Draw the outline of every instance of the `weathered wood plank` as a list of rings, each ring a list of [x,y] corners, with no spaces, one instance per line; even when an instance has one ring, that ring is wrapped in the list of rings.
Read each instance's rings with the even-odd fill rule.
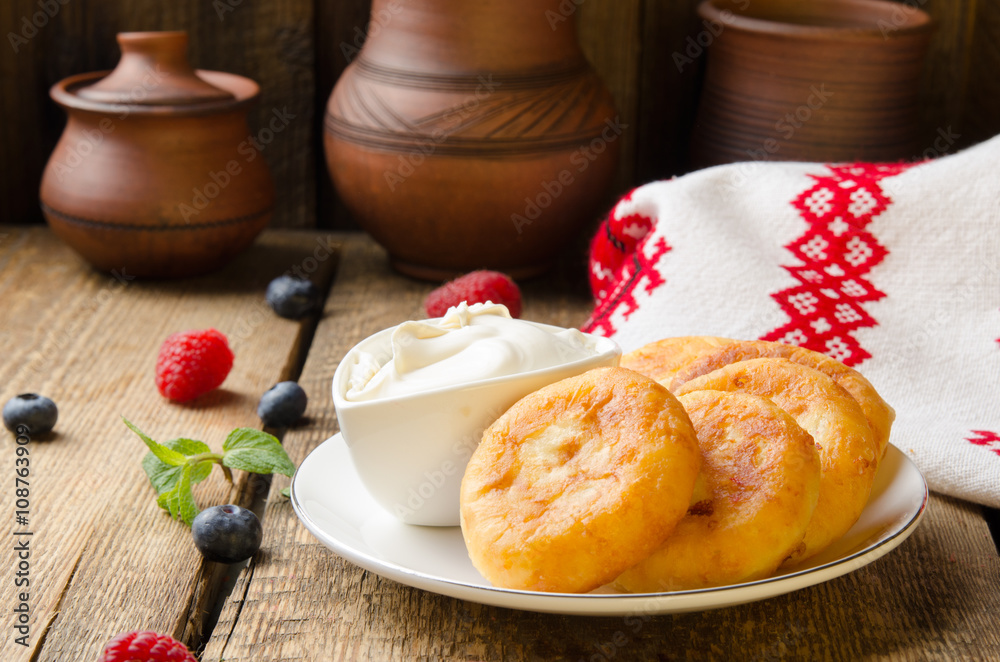
[[[21,392],[36,391],[56,400],[61,416],[52,438],[30,442],[30,615],[30,647],[17,646],[6,618],[0,660],[95,659],[106,641],[119,632],[147,628],[194,640],[204,619],[214,580],[191,542],[189,530],[162,512],[139,462],[147,450],[120,422],[122,414],[159,440],[191,435],[218,449],[232,428],[261,425],[254,409],[261,393],[296,370],[300,343],[311,334],[311,323],[284,320],[271,313],[262,295],[270,279],[296,266],[321,283],[329,283],[338,249],[326,236],[313,233],[266,233],[253,248],[220,273],[199,279],[171,282],[141,282],[94,272],[44,228],[0,228],[0,296],[5,312],[0,321],[0,403]],[[157,349],[166,336],[181,329],[216,327],[228,336],[237,361],[222,388],[185,406],[161,399],[152,380]],[[217,472],[194,490],[201,507],[242,498]],[[13,588],[17,561],[12,544],[4,544],[0,562],[0,585]],[[0,490],[0,508],[14,528],[15,494],[12,487]],[[5,465],[13,470],[14,439],[4,430]]]
[[[360,574],[329,563],[330,556],[297,521],[289,502],[275,495],[290,482],[282,477],[274,477],[264,517],[265,536],[261,552],[244,571],[224,609],[202,660],[256,660],[265,652],[274,659],[352,659],[352,651],[335,652],[329,633],[342,618],[358,618],[343,611],[341,605],[362,594]],[[307,412],[309,426],[288,432],[282,441],[295,464],[338,429],[331,399],[327,395],[334,370],[345,352],[362,338],[403,319],[421,316],[421,300],[430,287],[391,273],[383,251],[369,241],[355,237],[345,245],[341,265],[299,382],[312,395]],[[363,623],[356,622],[353,627],[364,627]]]
[[[251,135],[259,139],[276,183],[276,208],[272,227],[313,227],[315,212],[316,154],[319,147],[313,115],[315,102],[313,4],[310,0],[286,0],[279,3],[230,0],[151,3],[145,0],[117,0],[113,2],[51,1],[54,15],[15,51],[8,42],[0,49],[0,174],[0,223],[41,221],[36,195],[42,170],[65,124],[65,115],[48,96],[49,86],[71,74],[112,68],[120,56],[114,36],[121,31],[185,29],[190,33],[189,57],[196,67],[232,72],[254,78],[262,88],[260,103],[250,114]],[[20,35],[25,17],[30,20],[40,10],[38,0],[16,0],[0,6],[0,34],[9,42],[10,31]],[[288,121],[270,124],[276,110]],[[267,132],[279,126],[272,136]]]
[[[971,46],[975,17],[976,0],[930,0],[925,2],[909,3],[920,7],[933,17],[935,24],[922,80],[920,93],[922,142],[930,157],[953,151],[972,142],[967,136],[964,119],[970,94],[985,81],[986,70],[973,71],[970,65]],[[934,142],[938,137],[938,130],[959,135],[946,150],[934,150]],[[994,130],[1000,130],[1000,125],[994,124]],[[995,79],[995,72],[988,76]]]
[[[283,0],[279,2],[246,2],[242,0],[222,0],[213,3],[199,2],[195,5],[202,14],[198,32],[193,38],[201,67],[238,73],[256,79],[261,88],[260,102],[250,115],[251,131],[270,167],[275,184],[275,213],[271,228],[312,228],[316,226],[317,155],[322,151],[315,115],[316,102],[314,4],[311,0]],[[226,3],[234,8],[230,13],[220,10]],[[148,3],[137,0],[144,8]]]
[[[366,31],[370,0],[327,2],[293,0],[277,3],[250,3],[240,0],[201,2],[150,3],[146,0],[47,2],[46,6],[59,6],[53,18],[39,13],[39,0],[10,0],[0,5],[0,32],[6,43],[0,50],[0,178],[0,222],[42,221],[37,204],[37,189],[43,166],[64,125],[63,113],[48,99],[48,87],[69,74],[112,67],[117,59],[114,34],[121,30],[188,29],[192,37],[191,57],[199,66],[236,72],[255,78],[264,89],[260,106],[251,114],[254,133],[265,129],[275,109],[295,116],[264,151],[274,173],[278,195],[274,227],[310,227],[315,224],[340,229],[356,227],[331,186],[322,155],[322,112],[331,89]],[[687,141],[697,103],[700,61],[680,72],[671,58],[702,30],[693,11],[698,0],[589,0],[575,3],[583,48],[615,95],[629,129],[623,140],[623,158],[615,186],[616,193],[650,180],[684,171]],[[952,130],[961,136],[949,150],[1000,133],[1000,84],[995,73],[1000,62],[1000,2],[996,0],[928,0],[915,3],[930,12],[937,22],[922,87],[921,116],[928,149],[936,149],[937,130]]]
[[[55,144],[64,122],[58,109],[48,99],[48,89],[55,81],[46,69],[57,65],[55,52],[46,60],[41,44],[45,34],[57,28],[44,11],[34,24],[33,18],[39,7],[31,0],[11,0],[0,4],[0,76],[0,191],[0,223],[42,221],[37,192],[45,163]]]
[[[363,571],[324,549],[297,521],[290,505],[274,496],[289,480],[275,479],[266,511],[264,550],[242,574],[202,659],[206,662],[254,662],[264,659],[301,661],[450,659],[501,660],[552,659],[588,660],[821,659],[980,660],[1000,656],[1000,636],[995,627],[995,614],[1000,605],[1000,562],[978,507],[934,496],[925,521],[908,542],[886,557],[848,576],[771,600],[709,612],[653,617],[589,618],[539,614],[487,607],[408,588]],[[344,258],[300,381],[311,392],[325,392],[340,358],[357,340],[404,319],[422,316],[421,299],[430,288],[389,273],[383,253],[369,242],[352,239],[345,245]],[[590,305],[576,268],[545,283],[529,283],[525,289],[525,318],[565,325],[580,325]],[[331,403],[315,397],[309,406],[310,426],[287,434],[283,443],[297,462],[337,429]]]
[[[628,125],[620,138],[620,161],[613,187],[612,194],[621,194],[633,186],[635,182],[637,145],[641,138],[639,131],[639,65],[641,53],[641,27],[642,0],[590,0],[577,4],[577,22],[580,44],[586,56],[613,94],[623,125]]]
[[[317,187],[317,225],[324,228],[354,229],[358,227],[335,191],[326,166],[322,143],[322,127],[326,104],[340,75],[357,54],[364,42],[367,35],[371,0],[350,0],[352,1],[316,2],[316,94],[315,105],[317,141],[317,173],[319,180]]]
[[[965,131],[964,139],[969,143],[981,141],[1000,133],[1000,59],[1000,0],[979,0],[975,5],[976,11],[974,29],[970,53],[967,58],[970,70],[969,78],[973,83],[968,90],[963,127]]]
[[[706,29],[699,20],[695,10],[699,0],[644,0],[641,39],[642,47],[638,86],[638,112],[636,133],[640,137],[636,149],[636,183],[641,184],[679,174],[687,171],[689,138],[694,123],[698,100],[697,89],[706,54],[705,49],[698,40],[698,36]]]

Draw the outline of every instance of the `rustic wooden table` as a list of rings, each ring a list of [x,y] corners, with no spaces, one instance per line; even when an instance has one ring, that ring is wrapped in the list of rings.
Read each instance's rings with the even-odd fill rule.
[[[155,284],[92,271],[44,228],[0,228],[0,402],[26,390],[48,394],[60,405],[60,421],[49,439],[30,441],[29,516],[26,526],[15,523],[15,439],[4,431],[0,508],[11,532],[0,556],[3,610],[1,660],[94,660],[108,639],[123,631],[151,628],[203,648],[203,661],[380,660],[703,660],[859,660],[1000,660],[1000,561],[986,522],[996,514],[969,504],[934,496],[922,525],[898,550],[852,574],[778,598],[714,611],[643,618],[595,618],[537,614],[483,606],[412,589],[366,572],[328,551],[304,529],[279,491],[290,483],[284,476],[267,483],[240,473],[231,489],[218,471],[195,491],[200,506],[229,502],[257,504],[266,530],[261,550],[244,569],[203,562],[187,529],[159,509],[139,462],[147,450],[119,421],[124,414],[155,438],[194,436],[218,448],[230,428],[261,425],[254,412],[259,395],[277,381],[297,378],[311,396],[306,424],[284,434],[283,443],[295,463],[338,430],[328,386],[340,358],[359,339],[402,320],[421,316],[421,302],[430,287],[392,274],[380,249],[362,236],[282,232],[266,233],[249,252],[218,274],[194,280]],[[213,326],[227,334],[238,358],[223,388],[189,406],[168,403],[157,394],[152,375],[158,344],[172,331]],[[526,286],[524,317],[567,326],[580,325],[589,309],[581,264]],[[271,278],[296,267],[330,289],[322,319],[298,323],[276,317],[265,305],[262,293]],[[27,648],[18,644],[17,611],[22,602],[29,607]],[[24,565],[15,548],[27,539],[30,552]]]

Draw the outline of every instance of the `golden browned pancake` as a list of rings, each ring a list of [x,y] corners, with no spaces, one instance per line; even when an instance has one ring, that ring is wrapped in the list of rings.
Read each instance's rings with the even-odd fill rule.
[[[743,393],[705,390],[692,392],[679,398],[693,422],[702,452],[702,467],[689,511],[658,550],[618,578],[616,585],[631,592],[674,591],[733,584],[765,577],[773,573],[801,542],[817,504],[821,477],[820,458],[812,438],[784,411],[765,398]]]
[[[639,372],[669,386],[676,372],[699,357],[735,341],[725,338],[706,336],[687,336],[668,338],[648,344],[621,357],[620,366]]]
[[[487,429],[465,472],[460,495],[461,526],[472,564],[494,585],[508,588],[556,592],[586,592],[605,584],[658,548],[687,510],[700,465],[700,455],[694,431],[685,410],[664,386],[638,373],[620,368],[601,368],[551,385],[524,397]]]
[[[809,432],[820,449],[822,472],[819,500],[800,547],[791,556],[789,563],[801,561],[817,553],[844,534],[854,523],[867,503],[877,466],[877,444],[862,410],[852,396],[824,373],[782,358],[759,358],[734,363],[687,382],[678,388],[678,395],[704,390],[739,391],[765,397],[790,414],[802,428]]]
[[[820,371],[830,377],[852,395],[861,407],[872,430],[879,447],[878,458],[883,456],[888,444],[891,426],[896,413],[880,396],[870,382],[857,371],[826,355],[807,349],[774,342],[752,340],[748,341],[735,341],[700,354],[678,370],[672,380],[665,385],[675,392],[683,383],[729,364],[754,358],[771,357],[784,358]]]

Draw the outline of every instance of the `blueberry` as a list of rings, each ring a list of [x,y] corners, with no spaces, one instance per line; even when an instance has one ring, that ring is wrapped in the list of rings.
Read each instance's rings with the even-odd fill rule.
[[[265,425],[274,428],[286,428],[296,423],[302,416],[305,411],[308,400],[306,393],[295,381],[285,381],[277,384],[262,395],[257,408],[257,413]]]
[[[298,319],[318,311],[322,304],[322,297],[319,289],[311,281],[286,275],[271,280],[266,292],[266,298],[269,305],[279,316],[290,319]]]
[[[13,432],[17,433],[20,426],[26,427],[29,435],[43,435],[51,431],[57,422],[58,412],[56,405],[51,399],[32,393],[26,393],[14,397],[5,404],[2,411],[2,416],[5,427]]]
[[[195,545],[207,560],[229,564],[241,562],[251,557],[259,549],[263,534],[259,518],[251,511],[232,504],[207,508],[196,516],[192,524],[192,534]]]

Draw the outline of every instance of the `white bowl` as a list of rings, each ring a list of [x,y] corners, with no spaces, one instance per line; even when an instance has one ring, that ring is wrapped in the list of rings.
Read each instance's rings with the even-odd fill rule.
[[[359,476],[367,489],[380,505],[405,523],[435,526],[457,526],[459,522],[459,491],[465,468],[485,429],[520,398],[547,385],[597,367],[617,365],[621,354],[619,346],[610,339],[587,334],[595,349],[594,355],[549,368],[408,394],[365,401],[349,401],[344,398],[350,387],[350,372],[365,352],[387,361],[392,355],[390,339],[395,328],[389,328],[367,338],[350,350],[338,366],[333,379],[333,398],[341,431]],[[548,331],[559,331],[560,327],[528,322]]]

